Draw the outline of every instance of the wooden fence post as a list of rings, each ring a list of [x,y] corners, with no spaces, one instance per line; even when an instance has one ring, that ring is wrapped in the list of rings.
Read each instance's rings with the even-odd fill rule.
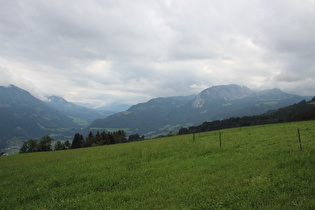
[[[220,148],[222,148],[222,141],[221,132],[219,132],[219,136]]]
[[[300,151],[302,151],[302,147],[300,134],[300,130],[298,129],[297,128],[298,134],[298,140],[300,147]]]

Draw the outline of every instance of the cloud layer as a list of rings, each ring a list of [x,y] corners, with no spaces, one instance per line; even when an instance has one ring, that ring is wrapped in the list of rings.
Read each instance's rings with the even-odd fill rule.
[[[116,102],[132,104],[142,102],[154,97],[193,94],[213,85],[227,84],[231,83],[245,85],[253,89],[280,88],[285,91],[302,95],[315,95],[315,2],[311,0],[300,2],[289,0],[264,1],[254,0],[223,1],[185,0],[137,0],[133,1],[115,0],[98,1],[74,0],[65,1],[59,0],[12,0],[1,2],[0,13],[0,85],[14,84],[28,90],[37,96],[59,95],[70,101],[81,103],[89,103],[96,107]]]

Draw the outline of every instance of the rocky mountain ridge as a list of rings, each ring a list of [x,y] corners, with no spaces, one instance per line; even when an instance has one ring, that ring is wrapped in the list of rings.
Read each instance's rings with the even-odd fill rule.
[[[201,108],[205,105],[205,101],[220,99],[223,99],[227,101],[245,98],[246,97],[254,95],[254,91],[253,91],[246,87],[232,84],[233,85],[218,86],[214,86],[204,90],[199,94],[197,96],[195,100],[192,105],[193,108]]]

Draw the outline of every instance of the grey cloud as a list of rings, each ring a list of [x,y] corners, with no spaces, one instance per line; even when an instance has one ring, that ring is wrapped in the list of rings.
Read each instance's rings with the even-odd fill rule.
[[[94,1],[58,1],[13,0],[2,2],[0,10],[0,59],[3,63],[0,69],[2,75],[1,84],[10,81],[41,94],[54,94],[63,96],[70,100],[84,103],[89,100],[99,104],[122,100],[127,103],[139,102],[158,96],[183,95],[197,93],[200,89],[192,87],[202,87],[214,85],[233,83],[250,86],[250,88],[277,87],[296,93],[315,94],[315,89],[304,86],[314,80],[314,71],[315,39],[313,35],[315,31],[315,10],[313,1],[296,2],[292,0],[288,1],[265,1],[259,0],[217,1],[187,0],[179,1],[175,0],[151,1],[144,0],[126,1],[120,0]],[[50,88],[56,83],[61,84],[54,88]]]

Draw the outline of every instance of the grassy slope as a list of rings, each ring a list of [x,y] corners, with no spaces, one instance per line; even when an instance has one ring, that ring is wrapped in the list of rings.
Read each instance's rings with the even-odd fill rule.
[[[64,151],[16,155],[0,158],[0,209],[13,209],[17,208],[30,209],[73,209],[184,209],[213,209],[217,208],[242,209],[262,208],[267,209],[284,209],[297,207],[301,209],[310,209],[315,208],[315,121],[260,126],[222,130],[222,148],[219,148],[218,131],[198,134],[194,143],[191,135],[179,136],[132,143]],[[301,152],[297,141],[297,128],[300,128],[303,147]]]

